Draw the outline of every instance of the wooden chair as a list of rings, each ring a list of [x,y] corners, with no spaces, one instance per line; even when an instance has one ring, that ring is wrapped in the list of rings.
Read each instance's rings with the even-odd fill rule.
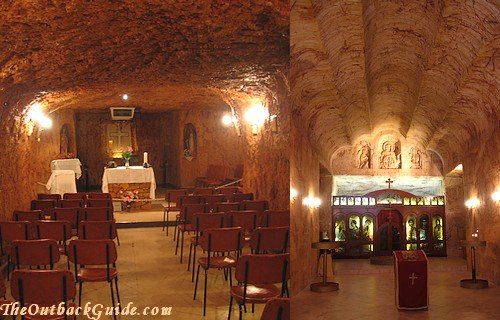
[[[44,219],[44,215],[42,211],[41,210],[37,210],[23,211],[15,210],[13,213],[13,221],[26,221],[30,222],[30,238],[35,238],[36,232],[35,234],[35,229],[34,222],[40,220]]]
[[[254,197],[253,193],[234,193],[236,194],[229,195],[228,198],[228,202],[241,202],[245,200],[253,200],[254,198]]]
[[[169,231],[169,215],[170,211],[180,211],[180,206],[179,199],[181,196],[185,196],[189,194],[187,189],[174,189],[172,190],[167,190],[165,197],[166,205],[164,208],[163,221],[163,226],[162,230],[165,230],[165,224],[166,226],[166,234],[168,237]]]
[[[52,200],[57,202],[62,199],[60,194],[54,194],[38,193],[37,195],[37,199],[40,200]]]
[[[43,212],[44,216],[48,216],[53,217],[54,210],[58,205],[59,207],[59,201],[48,199],[46,200],[32,200],[31,203],[31,210],[40,210]]]
[[[83,209],[76,207],[72,207],[74,208],[55,208],[54,213],[54,220],[59,221],[69,221],[71,225],[71,232],[72,236],[76,236],[77,235],[78,227],[79,223],[83,216],[83,212],[82,211]]]
[[[225,202],[217,204],[215,212],[221,212],[238,211],[239,209],[239,202]]]
[[[268,300],[265,306],[262,314],[260,320],[290,320],[290,298],[274,298],[269,300]]]
[[[266,200],[245,200],[240,202],[240,210],[254,210],[258,212],[259,214],[263,214],[264,212],[265,211],[269,209],[269,202]]]
[[[225,201],[225,196],[221,194],[214,194],[210,195],[205,195],[203,198],[203,202],[205,203],[209,206],[208,210],[210,211],[208,212],[213,212],[217,209],[217,205],[224,202]]]
[[[35,222],[36,235],[36,239],[52,239],[57,241],[59,245],[59,253],[67,256],[67,241],[72,238],[72,232],[71,223],[68,221],[59,221],[41,220]],[[67,260],[67,265],[69,270],[69,260]]]
[[[240,188],[237,186],[227,186],[229,187],[216,188],[216,192],[219,194],[222,194],[226,196],[226,198],[236,193],[240,193]]]
[[[98,240],[109,239],[113,240],[117,237],[117,233],[116,224],[114,220],[109,221],[81,221],[80,226],[79,224],[78,238],[84,240]]]
[[[112,208],[106,207],[88,207],[90,208],[85,208],[83,212],[83,219],[81,220],[88,221],[115,221]],[[117,242],[120,246],[120,242],[118,234],[116,234]]]
[[[11,288],[12,297],[20,303],[21,308],[35,304],[41,307],[59,306],[62,301],[63,305],[63,315],[44,315],[40,314],[28,319],[51,320],[76,319],[76,317],[67,315],[67,309],[71,307],[74,311],[75,305],[71,300],[74,300],[76,293],[75,279],[71,271],[65,270],[15,270],[12,275]]]
[[[92,208],[93,207],[105,207],[109,208],[114,211],[113,208],[113,204],[111,199],[87,199],[85,202],[85,206],[88,207]]]
[[[203,316],[206,315],[207,280],[208,275],[207,272],[209,268],[222,269],[228,274],[230,285],[232,287],[232,274],[231,269],[236,266],[242,246],[243,240],[243,230],[240,228],[218,228],[214,229],[208,229],[204,230],[204,234],[200,240],[200,244],[203,250],[207,253],[206,257],[202,257],[198,259],[198,265],[195,284],[193,300],[196,300],[196,297],[198,282],[200,267],[204,269],[205,276],[204,287]],[[231,252],[235,253],[236,257],[230,256]]]
[[[82,192],[78,192],[76,193],[64,193],[63,195],[63,199],[66,200],[81,200],[83,201],[87,199],[87,197],[88,193]]]
[[[59,207],[64,208],[84,208],[85,206],[85,201],[80,199],[63,199],[59,201]]]
[[[203,203],[204,199],[203,196],[199,195],[182,195],[184,196],[179,196],[177,205],[181,208],[185,205],[190,204],[199,204]],[[180,213],[176,215],[176,222],[174,228],[174,235],[173,240],[176,241],[177,227],[180,221],[180,217],[181,215]]]
[[[262,225],[266,227],[289,227],[290,225],[290,211],[288,210],[266,210],[264,213],[263,217],[263,221]]]
[[[92,192],[88,193],[87,194],[87,199],[96,200],[112,200],[112,197],[110,193],[109,193]]]
[[[1,255],[7,255],[7,280],[9,277],[10,270],[11,254],[12,242],[16,240],[27,240],[31,238],[30,227],[30,223],[27,221],[0,221],[0,249]]]
[[[238,303],[239,309],[239,319],[242,319],[242,308],[246,306],[246,303],[255,304],[267,303],[271,299],[281,297],[288,293],[288,287],[287,282],[290,276],[290,255],[288,254],[266,254],[258,255],[250,254],[241,256],[237,263],[235,273],[235,277],[239,284],[235,286],[231,286],[228,320],[230,319],[231,315],[233,299]],[[276,287],[276,284],[281,283],[281,288]]]
[[[213,195],[215,193],[215,189],[210,187],[206,188],[195,188],[193,194],[194,195]]]
[[[110,286],[113,309],[115,308],[115,299],[113,289],[113,280],[115,283],[116,293],[119,306],[119,310],[121,310],[118,283],[118,271],[116,267],[117,255],[116,244],[111,240],[72,240],[69,245],[69,259],[74,265],[77,281],[79,285],[79,296],[78,303],[81,307],[81,300],[83,285],[84,282],[108,282]],[[115,319],[117,314],[113,314]]]
[[[249,243],[253,230],[259,226],[260,216],[261,216],[257,211],[253,210],[246,210],[242,211],[231,211],[226,213],[227,225],[229,227],[240,227],[244,230],[245,236],[245,245]]]
[[[42,239],[38,240],[16,240],[12,242],[12,248],[11,250],[12,260],[16,268],[19,269],[23,266],[34,267],[49,266],[52,270],[55,263],[59,262],[60,258],[59,248],[56,240],[52,239]]]
[[[267,228],[259,227],[253,231],[250,242],[251,249],[253,254],[268,253],[285,253],[288,251],[289,239],[289,227],[275,227]]]
[[[180,220],[179,218],[180,223],[177,229],[177,239],[175,251],[176,256],[178,252],[179,242],[179,238],[181,243],[180,246],[180,263],[182,263],[183,256],[184,240],[184,235],[186,232],[190,232],[194,231],[194,226],[192,225],[194,213],[204,213],[208,212],[208,206],[205,204],[186,204],[181,207],[180,216]]]

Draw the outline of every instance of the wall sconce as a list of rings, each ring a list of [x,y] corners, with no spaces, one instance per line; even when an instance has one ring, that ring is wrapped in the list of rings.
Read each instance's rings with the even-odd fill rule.
[[[298,191],[295,189],[291,187],[290,188],[290,202],[293,204],[295,201],[298,195]]]
[[[234,116],[228,113],[227,113],[225,114],[224,114],[221,120],[223,124],[223,125],[228,127],[234,124],[236,124],[237,120]]]
[[[496,191],[492,193],[491,198],[494,200],[492,201],[499,202],[500,202],[500,191]]]
[[[305,197],[302,202],[303,204],[303,205],[307,206],[311,209],[313,209],[318,208],[321,204],[321,199],[316,197]]]
[[[251,125],[251,129],[252,135],[257,135],[260,127],[264,125],[265,121],[269,119],[269,112],[268,108],[264,106],[262,102],[259,101],[252,104],[252,106],[248,109],[244,115],[244,119]]]
[[[476,222],[474,210],[476,208],[480,205],[480,200],[477,198],[471,198],[465,202],[466,207],[471,211],[472,219],[472,225],[471,229],[473,230],[472,233],[472,238],[477,239],[479,235],[479,231],[476,226]]]
[[[40,137],[41,133],[44,129],[48,129],[52,127],[52,120],[45,115],[42,110],[41,105],[37,102],[32,104],[27,114],[27,121],[33,126],[34,124],[38,124],[39,128],[38,132],[37,133],[37,141],[40,141]]]
[[[471,198],[465,202],[466,207],[469,209],[473,209],[479,206],[480,204],[480,200],[476,198]]]

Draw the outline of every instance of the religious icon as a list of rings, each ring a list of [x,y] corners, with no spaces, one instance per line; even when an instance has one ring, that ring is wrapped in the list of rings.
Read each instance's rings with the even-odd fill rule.
[[[365,240],[373,241],[373,222],[372,218],[365,216],[363,218],[363,236]]]
[[[193,124],[189,123],[185,125],[184,132],[184,147],[183,154],[184,158],[190,161],[194,159],[196,157],[197,149],[197,139],[196,130]]]
[[[345,228],[344,221],[342,220],[337,220],[335,224],[335,241],[345,241],[345,236],[344,232]]]
[[[424,216],[420,218],[420,222],[419,237],[420,240],[427,240],[428,224],[428,220],[427,216]]]
[[[401,168],[401,155],[399,149],[397,146],[397,142],[389,140],[390,141],[385,141],[382,145],[382,150],[380,156],[380,161],[379,168],[384,169]]]
[[[442,226],[442,222],[440,217],[438,217],[434,219],[434,227],[433,234],[435,239],[439,240],[443,240]]]
[[[412,147],[410,151],[411,166],[409,167],[412,169],[420,169],[422,168],[421,153],[420,149],[416,148],[417,147]]]
[[[370,159],[371,155],[371,151],[369,143],[365,141],[361,141],[359,145],[358,146],[357,154],[358,158],[357,167],[361,169],[364,168],[371,168],[371,163]]]
[[[69,135],[69,126],[68,124],[64,124],[61,129],[60,134],[60,155],[64,156],[69,153],[71,152],[70,138]]]
[[[408,219],[406,229],[407,236],[406,239],[409,240],[417,240],[417,235],[415,223],[415,219],[412,217]]]
[[[349,219],[349,229],[350,239],[353,240],[357,240],[359,237],[359,217],[357,216],[351,216]]]

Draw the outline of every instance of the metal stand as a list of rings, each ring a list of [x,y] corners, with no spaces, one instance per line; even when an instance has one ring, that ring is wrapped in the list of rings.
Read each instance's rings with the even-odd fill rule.
[[[475,254],[476,252],[475,247],[478,246],[486,247],[486,241],[462,241],[463,245],[471,247],[471,253],[472,275],[472,279],[462,279],[460,282],[460,286],[464,288],[473,289],[480,289],[488,287],[488,281],[483,279],[476,279],[476,261]]]
[[[328,249],[331,255],[334,249],[338,249],[340,245],[334,242],[319,242],[311,244],[313,249],[325,250],[322,256],[323,260],[323,277],[322,282],[314,283],[310,285],[310,290],[314,292],[327,292],[339,290],[339,284],[335,282],[327,282],[327,255]]]

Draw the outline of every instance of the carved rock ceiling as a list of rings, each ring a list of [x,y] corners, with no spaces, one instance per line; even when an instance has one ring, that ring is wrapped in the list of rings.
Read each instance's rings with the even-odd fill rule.
[[[207,1],[187,0],[113,0],[97,1],[75,0],[1,0],[0,5],[0,97],[4,96],[8,100],[29,96],[41,98],[50,104],[51,109],[66,107],[93,109],[121,105],[139,106],[144,110],[161,110],[187,107],[214,108],[225,105],[217,89],[229,90],[259,91],[262,86],[270,86],[276,71],[286,72],[289,53],[289,6],[287,0],[266,0],[238,1],[216,0]],[[120,98],[120,94],[127,92],[131,97],[125,104]]]
[[[344,146],[352,146],[362,139],[370,139],[383,132],[392,132],[441,155],[446,169],[451,170],[468,151],[474,152],[474,141],[481,135],[488,137],[500,122],[499,100],[500,96],[499,76],[496,67],[500,67],[499,1],[491,0],[408,1],[298,0],[293,2],[291,14],[291,73],[290,77],[294,112],[305,125],[305,129],[321,159],[329,167],[334,152]]]

